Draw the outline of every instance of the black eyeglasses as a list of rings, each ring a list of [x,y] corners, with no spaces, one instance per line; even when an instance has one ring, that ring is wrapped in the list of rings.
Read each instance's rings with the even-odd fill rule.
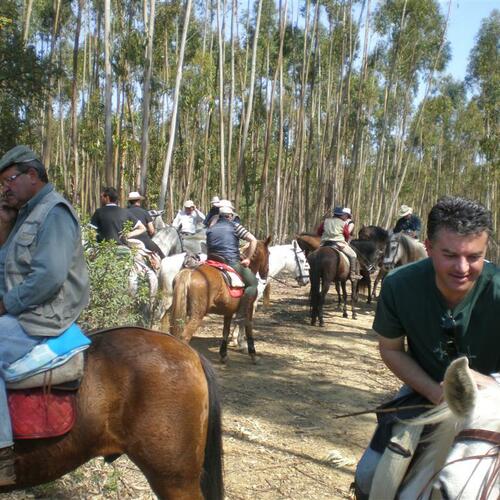
[[[7,187],[6,186],[11,184],[14,181],[20,176],[25,174],[28,172],[19,172],[15,174],[14,174],[3,179],[0,183],[3,187]]]
[[[449,310],[441,319],[441,326],[442,330],[446,337],[446,347],[445,347],[447,355],[450,360],[456,359],[459,355],[459,352],[457,344],[458,327],[455,320],[452,316]]]

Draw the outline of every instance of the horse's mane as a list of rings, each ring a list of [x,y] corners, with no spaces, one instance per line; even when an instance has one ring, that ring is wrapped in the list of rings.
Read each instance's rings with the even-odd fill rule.
[[[407,236],[403,233],[399,233],[400,242],[403,247],[408,258],[408,262],[412,262],[420,259],[425,257],[422,247],[418,241],[411,237]]]
[[[361,227],[358,233],[358,238],[361,240],[371,240],[380,243],[386,243],[389,237],[389,232],[381,227],[373,225],[368,225],[370,226],[365,226]]]
[[[406,482],[410,481],[412,477],[425,467],[433,467],[432,473],[437,472],[444,464],[455,437],[464,426],[471,427],[484,428],[484,419],[488,418],[488,428],[500,430],[500,413],[491,410],[498,407],[500,396],[500,386],[492,385],[481,390],[477,394],[474,411],[469,415],[457,416],[452,413],[447,403],[442,403],[435,408],[414,419],[406,421],[410,425],[428,425],[437,424],[435,428],[421,440],[427,445],[412,467]],[[483,419],[483,423],[475,421]]]

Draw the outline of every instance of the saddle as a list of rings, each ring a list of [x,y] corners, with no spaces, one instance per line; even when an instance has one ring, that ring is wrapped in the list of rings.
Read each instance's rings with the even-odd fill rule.
[[[208,265],[217,269],[221,272],[223,278],[228,288],[230,296],[234,298],[238,298],[242,296],[244,292],[245,285],[240,275],[230,266],[226,263],[222,261],[224,259],[219,256],[213,255],[215,254],[210,254],[204,264]]]
[[[58,337],[38,345],[23,357],[10,365],[6,370],[6,383],[9,409],[14,439],[34,439],[60,436],[70,431],[76,419],[76,411],[75,396],[84,372],[84,350],[89,346],[90,342],[76,325],[72,326]]]
[[[323,247],[329,248],[333,251],[337,252],[342,260],[343,260],[346,266],[350,269],[350,263],[348,258],[342,250],[341,248],[336,245],[336,242],[332,241],[326,241],[320,245]]]

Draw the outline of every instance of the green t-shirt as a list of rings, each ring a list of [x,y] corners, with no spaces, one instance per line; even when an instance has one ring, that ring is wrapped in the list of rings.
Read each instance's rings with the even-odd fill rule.
[[[429,258],[398,268],[389,274],[384,281],[377,307],[373,328],[377,333],[387,338],[407,337],[410,354],[429,376],[439,383],[443,380],[445,370],[450,362],[446,350],[446,335],[441,326],[443,316],[447,315],[448,309],[435,283],[435,271]],[[485,263],[482,273],[471,290],[459,305],[450,311],[457,324],[457,345],[460,354],[468,357],[471,368],[487,375],[500,371],[500,269],[489,263]]]

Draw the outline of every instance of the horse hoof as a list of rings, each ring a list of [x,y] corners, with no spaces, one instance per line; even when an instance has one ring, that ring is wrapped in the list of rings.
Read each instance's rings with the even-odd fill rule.
[[[315,320],[311,320],[311,326],[315,326],[316,322]]]
[[[252,363],[255,365],[259,365],[261,363],[260,358],[258,358],[255,354],[251,354],[253,355],[250,355]]]
[[[319,327],[324,327],[324,322],[325,321],[321,320],[319,322]]]
[[[348,316],[347,312],[344,312],[343,314],[343,318],[348,318]]]
[[[240,345],[237,345],[236,347],[238,351],[244,353],[248,353],[248,345],[244,344]]]
[[[221,354],[220,359],[221,364],[226,364],[228,358],[227,355],[222,356]]]

